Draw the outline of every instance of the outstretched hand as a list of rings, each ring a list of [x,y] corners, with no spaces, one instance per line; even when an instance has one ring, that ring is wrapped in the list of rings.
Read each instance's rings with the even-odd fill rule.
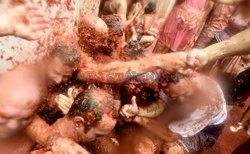
[[[50,25],[49,14],[40,4],[33,2],[28,1],[24,3],[24,4],[13,7],[11,7],[7,8],[7,11],[5,21],[7,23],[7,27],[10,35],[14,35],[28,40],[34,40],[38,39],[42,36],[43,36],[46,30],[47,29],[48,29]]]

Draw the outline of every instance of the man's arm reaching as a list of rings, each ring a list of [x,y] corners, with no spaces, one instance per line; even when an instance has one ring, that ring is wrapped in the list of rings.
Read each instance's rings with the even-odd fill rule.
[[[187,61],[190,66],[195,67],[200,67],[205,65],[209,62],[214,61],[218,59],[224,58],[230,56],[246,54],[250,54],[250,28],[247,29],[235,35],[229,39],[212,45],[207,47],[203,49],[193,49],[189,54],[187,58]]]
[[[126,61],[115,61],[107,64],[103,64],[93,65],[94,67],[85,68],[79,69],[80,71],[78,75],[78,78],[82,80],[93,80],[100,83],[122,83],[128,80],[128,79],[133,76],[129,76],[128,77],[127,72],[136,72],[136,74],[151,72],[156,69],[160,68],[164,70],[164,72],[184,72],[187,67],[186,59],[187,57],[187,53],[185,52],[174,52],[176,53],[158,54],[153,54],[150,56],[141,58],[141,59],[130,61],[124,62]],[[105,80],[105,76],[106,77],[111,74],[116,75],[120,74],[119,80]],[[97,76],[100,75],[99,77]]]

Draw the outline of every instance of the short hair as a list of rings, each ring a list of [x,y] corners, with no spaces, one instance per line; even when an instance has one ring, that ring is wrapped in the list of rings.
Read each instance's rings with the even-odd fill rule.
[[[72,43],[61,42],[57,42],[52,46],[51,53],[51,57],[58,57],[64,65],[66,65],[70,67],[75,67],[79,65],[81,58],[81,56],[77,47],[77,46]]]
[[[150,0],[147,5],[144,9],[144,12],[145,14],[149,14],[153,13],[156,9],[156,1],[154,0]]]
[[[118,116],[118,110],[116,107],[115,103],[113,96],[112,96],[105,91],[103,90],[95,90],[91,89],[93,90],[89,90],[79,93],[76,97],[68,113],[69,117],[79,116],[83,118],[84,119],[85,133],[89,130],[99,122],[104,114],[111,114],[113,118],[117,118]],[[104,97],[105,98],[100,99],[103,95]]]
[[[102,18],[107,25],[108,27],[114,35],[123,36],[122,23],[122,21],[120,16],[116,14],[111,14],[113,15],[108,15],[102,16]]]
[[[168,75],[167,79],[168,83],[174,83],[174,84],[179,82],[179,81],[185,77],[185,76],[180,73],[175,73],[171,74],[168,74]]]

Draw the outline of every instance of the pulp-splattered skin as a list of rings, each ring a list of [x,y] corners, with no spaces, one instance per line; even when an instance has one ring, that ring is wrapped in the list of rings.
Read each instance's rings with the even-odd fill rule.
[[[188,78],[180,79],[180,81],[176,83],[172,83],[168,86],[167,93],[172,100],[172,103],[168,103],[166,111],[159,117],[161,122],[169,126],[170,132],[179,134],[183,137],[193,136],[204,128],[208,125],[215,119],[217,119],[218,114],[222,114],[221,119],[224,120],[226,115],[225,108],[225,102],[221,91],[216,83],[207,77],[199,74],[195,74]],[[205,89],[203,88],[206,84],[209,88]],[[142,150],[139,145],[137,150]],[[145,141],[141,140],[143,146],[142,142],[147,142],[146,138]],[[134,115],[138,115],[139,112],[134,114]],[[151,148],[154,149],[153,143]],[[150,110],[151,112],[155,112],[154,110]],[[180,146],[176,146],[176,148],[180,148]],[[150,143],[145,143],[146,146]]]
[[[84,99],[80,98],[83,94],[79,94],[72,106],[70,110],[68,115],[67,115],[61,119],[57,120],[57,122],[51,126],[49,126],[39,118],[37,117],[33,122],[27,129],[27,133],[37,142],[42,145],[47,145],[47,139],[54,134],[58,134],[62,136],[62,137],[66,137],[78,142],[86,142],[91,141],[95,139],[97,135],[105,135],[109,133],[113,129],[115,125],[117,120],[113,117],[115,112],[119,109],[120,105],[120,101],[114,101],[112,96],[106,92],[102,90],[91,90],[85,94]],[[89,102],[82,107],[83,110],[79,110],[78,103],[82,103],[83,100]],[[43,136],[39,135],[44,132]],[[99,112],[102,117],[99,117]],[[78,121],[82,119],[84,121]]]
[[[74,67],[80,63],[78,58],[78,64],[71,63],[74,65],[70,65],[70,60],[71,61],[77,62],[77,59],[67,56],[63,58],[61,57],[63,53],[62,51],[58,52],[58,48],[52,50],[50,58],[41,62],[44,65],[39,65],[40,63],[33,65],[29,65],[19,66],[12,70],[2,75],[0,79],[0,84],[1,98],[0,103],[1,107],[0,116],[0,134],[1,142],[4,142],[4,140],[17,134],[28,126],[34,117],[42,96],[45,95],[49,87],[63,82],[72,75],[75,70]],[[61,45],[67,50],[67,54],[77,52],[69,49],[66,46],[59,43]],[[63,59],[68,57],[70,59]]]

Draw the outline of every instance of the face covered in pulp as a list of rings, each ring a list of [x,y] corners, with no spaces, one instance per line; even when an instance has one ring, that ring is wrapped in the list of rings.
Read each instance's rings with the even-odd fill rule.
[[[52,58],[49,64],[47,69],[48,73],[48,77],[49,81],[48,80],[48,85],[51,86],[58,84],[59,84],[68,80],[72,75],[75,72],[76,68],[74,67],[70,67],[62,63],[62,62],[59,57],[55,57],[53,58]]]

